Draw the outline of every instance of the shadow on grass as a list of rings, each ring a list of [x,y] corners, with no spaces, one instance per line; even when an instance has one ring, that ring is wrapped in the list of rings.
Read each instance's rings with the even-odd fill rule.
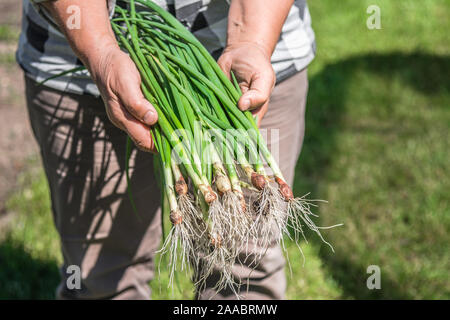
[[[445,94],[450,93],[450,56],[437,56],[419,52],[408,54],[395,52],[387,54],[373,54],[351,57],[345,60],[325,66],[322,71],[311,78],[308,96],[308,105],[306,113],[306,133],[302,152],[296,171],[295,193],[299,196],[310,191],[313,195],[318,193],[326,181],[327,170],[334,159],[337,149],[336,135],[347,125],[343,121],[348,102],[349,86],[355,74],[362,72],[370,76],[381,77],[385,82],[394,77],[412,89],[426,95]],[[411,297],[406,290],[393,284],[397,282],[382,276],[382,290],[367,290],[365,285],[367,277],[365,261],[355,265],[348,257],[350,252],[339,252],[330,255],[329,250],[323,246],[320,254],[328,271],[343,289],[344,298],[349,297],[361,299],[407,299]],[[320,241],[309,233],[311,241]],[[379,130],[376,128],[363,128],[360,130]],[[440,105],[431,107],[449,107]]]
[[[0,299],[54,299],[55,295],[55,290],[60,279],[57,263],[56,261],[39,259],[31,256],[25,249],[23,245],[7,236],[0,244]]]

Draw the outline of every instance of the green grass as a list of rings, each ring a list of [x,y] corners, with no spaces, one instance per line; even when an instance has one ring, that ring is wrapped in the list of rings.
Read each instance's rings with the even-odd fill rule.
[[[16,60],[15,59],[15,55],[12,53],[3,53],[5,54],[0,53],[0,65],[4,65],[7,68],[12,66],[15,65]]]
[[[37,161],[33,161],[29,167],[36,167],[40,169],[32,169],[22,175],[19,179],[20,190],[13,195],[7,202],[7,209],[17,214],[9,231],[4,235],[0,235],[0,299],[50,299],[54,297],[54,293],[59,280],[58,265],[62,262],[57,234],[53,226],[48,195],[48,187],[45,177],[40,168],[36,166]]]
[[[0,25],[0,41],[5,42],[15,42],[18,40],[19,34],[19,30],[9,25]]]
[[[310,244],[301,244],[306,257],[305,267],[297,248],[291,243],[288,248],[293,275],[288,282],[287,298],[292,299],[362,299],[393,299],[450,298],[449,269],[450,191],[450,135],[449,131],[450,117],[450,50],[448,39],[450,4],[446,0],[421,1],[374,1],[348,0],[344,2],[329,1],[309,1],[317,39],[318,55],[309,69],[310,87],[307,110],[304,148],[297,166],[295,192],[300,195],[312,191],[312,197],[326,199],[330,202],[319,207],[321,225],[343,222],[345,226],[323,232],[337,252],[333,254],[310,233]],[[46,185],[42,172],[32,178],[28,175],[23,176],[22,187],[9,202],[7,207],[19,213],[5,239],[0,244],[0,297],[43,298],[52,296],[58,277],[57,266],[61,260],[58,249],[58,241],[52,225]],[[186,277],[180,279],[181,290],[175,289],[173,296],[167,289],[167,272],[162,268],[160,285],[156,279],[152,284],[154,298],[192,298],[192,286]],[[366,7],[375,3],[381,7],[382,30],[367,30],[366,25]],[[368,290],[366,285],[368,265],[378,265],[381,270],[381,290]]]
[[[327,199],[330,203],[320,209],[323,224],[345,223],[345,227],[326,232],[337,253],[332,255],[327,248],[322,246],[319,255],[326,268],[323,272],[336,281],[341,298],[450,298],[450,284],[448,277],[450,258],[448,251],[450,220],[449,172],[450,74],[450,60],[446,29],[450,24],[441,14],[450,12],[449,3],[442,1],[428,1],[424,3],[409,1],[346,1],[345,5],[329,2],[311,3],[313,19],[318,41],[318,57],[310,69],[310,89],[306,123],[307,127],[304,148],[298,164],[295,189],[298,195],[311,191],[314,197]],[[381,9],[382,29],[370,31],[365,28],[365,8],[370,4],[377,4]],[[382,275],[382,289],[371,291],[366,288],[366,268],[372,264],[380,266]]]

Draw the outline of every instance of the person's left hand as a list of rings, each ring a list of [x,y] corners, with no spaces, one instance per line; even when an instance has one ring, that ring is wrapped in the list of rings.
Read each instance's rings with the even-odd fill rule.
[[[261,47],[258,44],[249,42],[241,42],[226,47],[218,62],[219,66],[231,80],[230,70],[233,72],[238,82],[243,94],[238,102],[239,109],[243,111],[250,110],[257,117],[258,127],[267,110],[270,96],[275,83],[275,74],[270,61],[270,55]]]

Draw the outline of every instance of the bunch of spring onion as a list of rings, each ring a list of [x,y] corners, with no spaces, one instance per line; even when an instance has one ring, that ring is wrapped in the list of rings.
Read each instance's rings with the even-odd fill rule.
[[[152,2],[143,0],[127,0],[129,10],[116,6],[115,15],[111,22],[120,46],[130,55],[141,75],[143,95],[151,102],[157,111],[159,119],[151,132],[158,154],[162,189],[170,210],[170,220],[173,226],[160,251],[169,254],[172,280],[177,268],[201,270],[201,275],[197,278],[200,284],[217,268],[221,274],[216,290],[235,284],[231,271],[233,265],[251,241],[264,248],[274,241],[282,241],[284,233],[296,241],[303,232],[303,223],[322,237],[319,230],[311,220],[310,202],[303,198],[295,198],[257,127],[251,112],[241,112],[236,106],[241,94],[236,78],[228,79],[202,44],[173,16]],[[274,174],[269,176],[264,167],[265,162]],[[252,257],[257,261],[264,253],[263,249],[260,254]]]

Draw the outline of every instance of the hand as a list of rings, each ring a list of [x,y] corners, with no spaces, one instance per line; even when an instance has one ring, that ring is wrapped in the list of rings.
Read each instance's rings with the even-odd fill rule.
[[[149,127],[157,122],[157,113],[153,106],[145,99],[140,88],[141,82],[141,77],[135,65],[128,55],[123,52],[117,47],[113,46],[111,49],[107,49],[94,61],[89,61],[90,70],[93,78],[98,87],[105,105],[108,117],[113,124],[127,133],[131,138],[139,149],[146,151],[155,152],[154,142],[152,140]]]
[[[273,88],[275,84],[275,74],[270,61],[270,55],[261,47],[255,43],[247,42],[240,42],[226,47],[221,57],[219,58],[218,63],[227,76],[231,78],[230,69],[234,74],[243,93],[238,102],[238,106],[242,111],[251,110],[252,114],[257,116],[258,127],[267,111],[269,99]]]
[[[125,53],[120,50],[110,23],[107,2],[103,0],[88,1],[80,0],[59,0],[57,1],[48,1],[41,3],[56,21],[77,56],[89,70],[93,79],[96,83],[106,107],[106,111],[109,118],[114,125],[128,133],[139,149],[147,151],[154,151],[154,146],[149,129],[157,120],[157,114],[154,108],[144,97],[140,89],[141,81],[140,75],[134,63]],[[68,28],[66,22],[70,17],[69,6],[78,6],[83,16],[80,23],[80,28]]]

